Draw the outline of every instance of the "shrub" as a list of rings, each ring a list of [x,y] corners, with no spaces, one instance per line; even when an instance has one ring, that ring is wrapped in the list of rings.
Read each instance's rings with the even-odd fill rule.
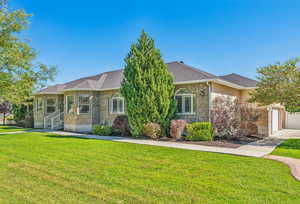
[[[112,127],[114,132],[121,134],[123,136],[129,135],[130,133],[129,125],[128,123],[128,119],[126,115],[120,115],[122,116],[118,116],[114,119]]]
[[[155,139],[159,139],[159,138],[161,135],[161,128],[159,124],[157,123],[148,123],[146,124],[145,124],[142,132],[144,136],[151,137],[149,138]]]
[[[223,96],[219,96],[215,98],[214,97],[213,104],[211,114],[212,124],[213,122],[214,126],[215,135],[226,138],[236,137],[239,133],[240,127],[240,113],[239,102],[238,100],[228,96],[228,97]]]
[[[92,129],[93,134],[98,135],[108,136],[112,134],[113,130],[111,126],[101,125],[96,125],[94,126],[93,127],[93,131]]]
[[[182,135],[187,123],[186,122],[185,120],[172,120],[170,124],[170,136],[175,139],[181,139],[182,137]]]
[[[187,127],[187,139],[193,141],[209,141],[213,140],[213,131],[212,124],[209,122],[193,122],[195,123],[188,124]]]

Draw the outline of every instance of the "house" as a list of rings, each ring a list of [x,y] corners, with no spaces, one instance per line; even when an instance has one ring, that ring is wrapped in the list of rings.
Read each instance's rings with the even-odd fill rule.
[[[90,132],[93,125],[100,124],[111,124],[116,116],[126,114],[126,105],[123,98],[119,92],[123,76],[123,69],[102,73],[97,75],[83,78],[69,82],[48,87],[34,94],[35,95],[34,124],[34,128],[42,128],[63,129],[67,131],[82,132]],[[228,96],[233,98],[237,98],[241,101],[246,101],[249,97],[249,93],[256,88],[257,81],[235,74],[231,74],[223,76],[217,76],[201,70],[192,67],[181,62],[174,61],[167,64],[169,72],[174,76],[174,81],[176,89],[177,112],[180,117],[188,121],[209,121],[211,106],[213,99],[218,96]],[[273,106],[261,107],[261,116],[257,124],[259,134],[270,135],[283,128],[284,120],[284,109],[278,105],[271,105]]]

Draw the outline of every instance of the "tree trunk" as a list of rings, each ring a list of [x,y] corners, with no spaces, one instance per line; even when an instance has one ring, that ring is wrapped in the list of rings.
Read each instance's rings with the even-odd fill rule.
[[[4,112],[3,114],[3,125],[5,125],[5,118],[6,114]]]

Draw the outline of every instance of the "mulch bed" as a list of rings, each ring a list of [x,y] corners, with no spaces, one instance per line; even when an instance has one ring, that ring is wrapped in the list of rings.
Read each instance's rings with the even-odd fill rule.
[[[168,141],[172,141],[180,143],[192,144],[210,146],[220,147],[231,148],[237,148],[243,145],[253,142],[263,139],[262,137],[258,136],[245,136],[243,137],[239,137],[228,139],[224,139],[218,138],[216,137],[214,141],[190,141],[182,140],[180,141],[172,139],[168,139]]]

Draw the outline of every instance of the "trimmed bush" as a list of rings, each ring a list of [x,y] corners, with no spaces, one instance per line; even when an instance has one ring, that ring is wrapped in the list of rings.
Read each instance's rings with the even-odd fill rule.
[[[144,136],[150,137],[152,139],[159,139],[159,138],[161,135],[161,128],[159,124],[157,123],[148,123],[144,125],[143,131],[142,131]]]
[[[128,121],[128,119],[126,115],[121,115],[119,116],[118,116],[114,119],[112,127],[114,132],[123,135],[121,136],[126,136],[130,135],[130,131]]]
[[[93,125],[92,133],[96,135],[98,135],[107,136],[112,135],[113,131],[112,127],[111,126],[101,125],[95,125],[94,127]]]
[[[187,123],[186,122],[185,120],[172,120],[170,126],[170,136],[175,139],[181,139],[182,137],[182,135]]]
[[[193,122],[195,123],[188,124],[187,127],[187,139],[191,141],[212,141],[213,139],[213,128],[211,123],[209,122]]]

